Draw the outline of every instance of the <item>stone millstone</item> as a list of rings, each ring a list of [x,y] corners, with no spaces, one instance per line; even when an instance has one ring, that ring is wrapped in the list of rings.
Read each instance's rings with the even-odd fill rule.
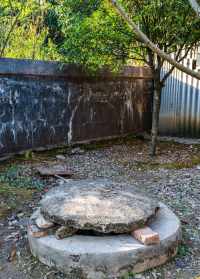
[[[134,186],[123,184],[118,184],[108,180],[83,180],[81,181],[71,181],[64,184],[49,191],[44,197],[41,202],[41,212],[46,219],[54,223],[70,227],[79,230],[91,230],[95,232],[106,233],[129,233],[138,228],[143,226],[154,217],[159,206],[157,202],[149,198],[138,193],[134,188]]]

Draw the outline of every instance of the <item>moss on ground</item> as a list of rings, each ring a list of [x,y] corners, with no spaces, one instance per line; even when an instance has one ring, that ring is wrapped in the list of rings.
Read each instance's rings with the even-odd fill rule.
[[[17,209],[20,207],[23,202],[27,202],[32,199],[32,196],[35,191],[36,190],[31,189],[17,188],[4,183],[0,183],[0,219],[2,219],[8,216],[12,211]]]
[[[177,170],[182,169],[196,167],[194,166],[200,165],[200,157],[196,156],[194,156],[187,160],[177,161],[166,163],[150,162],[152,161],[144,162],[137,162],[136,164],[136,168],[144,171],[145,170],[154,170],[162,168],[167,169],[172,169]]]
[[[119,145],[123,144],[130,145],[135,145],[135,146],[140,144],[144,144],[145,142],[145,140],[141,137],[137,136],[133,134],[122,137],[121,137],[108,140],[110,139],[108,139],[97,141],[92,142],[87,144],[84,144],[78,145],[85,150],[91,151],[89,150],[96,150],[111,147],[114,145]]]
[[[30,201],[32,198],[33,193],[42,189],[44,185],[42,181],[34,177],[28,172],[26,167],[13,164],[14,165],[5,164],[5,166],[2,165],[0,169],[0,219],[4,218],[9,215],[12,211],[20,209],[20,206],[24,203]]]

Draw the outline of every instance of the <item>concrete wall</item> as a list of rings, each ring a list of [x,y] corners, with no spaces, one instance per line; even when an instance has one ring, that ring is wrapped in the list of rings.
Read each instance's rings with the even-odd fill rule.
[[[26,60],[0,59],[0,157],[4,157],[8,155],[31,149],[46,148],[82,142],[87,142],[96,139],[101,139],[125,135],[125,134],[145,131],[151,129],[151,76],[150,71],[146,68],[125,68],[124,71],[115,76],[108,72],[103,71],[96,76],[90,76],[76,66],[68,65],[63,65],[53,62],[46,62]]]

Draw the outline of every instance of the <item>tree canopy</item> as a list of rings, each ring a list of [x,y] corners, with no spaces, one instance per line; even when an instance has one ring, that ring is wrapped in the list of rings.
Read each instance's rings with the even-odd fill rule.
[[[138,62],[142,62],[150,66],[152,70],[154,83],[154,93],[152,129],[152,143],[151,154],[155,156],[158,132],[160,104],[162,89],[168,76],[171,74],[176,64],[181,62],[194,47],[199,44],[200,38],[200,18],[195,15],[195,11],[187,0],[178,1],[176,0],[123,0],[119,1],[123,8],[122,12],[117,13],[115,8],[117,1],[105,0],[92,0],[88,1],[82,0],[61,0],[60,4],[57,8],[57,12],[59,20],[59,24],[64,37],[63,43],[59,49],[64,56],[67,62],[71,62],[81,64],[89,68],[95,69],[103,66],[107,66],[113,69],[117,69],[122,65]],[[163,67],[166,60],[172,54],[175,62],[168,71],[162,72]],[[118,5],[117,11],[120,10]]]
[[[43,59],[57,59],[59,56],[56,51],[56,47],[53,41],[50,36],[50,29],[46,22],[47,17],[53,8],[51,1],[23,0],[25,1],[16,0],[12,1],[8,0],[0,1],[0,57],[22,58]]]
[[[134,60],[140,61],[144,61],[147,53],[145,46],[138,42],[137,38],[126,24],[116,13],[107,0],[93,0],[87,1],[79,0],[75,1],[71,0],[61,0],[57,10],[60,27],[64,36],[64,41],[60,49],[67,62],[73,62],[83,64],[92,67],[100,67],[105,65],[113,67],[129,63]],[[200,35],[200,26],[199,19],[194,18],[194,13],[187,0],[178,1],[176,0],[167,0],[163,1],[155,0],[134,0],[132,1],[120,1],[130,16],[150,39],[163,50],[168,53],[176,52],[180,47],[185,48],[198,42]]]
[[[70,0],[66,1],[62,1],[56,10],[58,17],[61,30],[64,35],[64,40],[59,50],[66,62],[82,64],[85,66],[95,69],[104,66],[111,66],[116,69],[119,65],[126,64],[128,56],[131,57],[130,50],[130,46],[134,40],[134,36],[127,26],[111,8],[108,2],[99,0],[83,1],[79,0],[77,1]]]

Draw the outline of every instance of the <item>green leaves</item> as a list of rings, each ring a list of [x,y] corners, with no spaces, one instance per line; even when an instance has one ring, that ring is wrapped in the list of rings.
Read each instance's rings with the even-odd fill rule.
[[[45,0],[41,1],[35,0],[5,0],[0,2],[0,53],[7,57],[57,60],[70,63],[78,63],[94,71],[102,67],[108,67],[114,70],[118,70],[123,64],[131,64],[144,63],[147,55],[147,50],[141,43],[137,41],[133,33],[122,19],[115,12],[107,0]],[[120,2],[132,18],[140,27],[143,32],[156,44],[163,50],[168,53],[177,52],[181,47],[187,48],[200,40],[200,19],[196,17],[187,0],[120,0]]]
[[[24,173],[25,171],[24,169],[18,166],[12,166],[5,171],[0,174],[0,183],[6,184],[12,187],[19,188],[33,189],[40,190],[44,187],[44,184],[38,179],[33,178],[30,176]]]
[[[42,1],[34,0],[16,0],[12,1],[8,0],[5,0],[0,2],[0,56],[15,58],[47,59],[57,59],[59,55],[58,55],[56,51],[56,47],[49,36],[49,29],[45,22],[45,18],[47,13],[50,8],[52,8],[50,2],[47,0]]]
[[[133,36],[124,23],[118,17],[108,5],[106,1],[99,1],[95,0],[91,1],[75,1],[77,2],[66,0],[68,1],[62,1],[62,4],[58,7],[57,12],[61,29],[64,35],[64,41],[60,49],[61,53],[65,58],[65,62],[82,64],[91,69],[94,70],[102,66],[109,66],[113,68],[118,68],[127,58],[127,51],[132,40]],[[91,3],[87,6],[87,2]]]
[[[83,64],[85,66],[94,70],[101,67],[106,66],[116,70],[122,65],[146,59],[146,52],[145,47],[138,42],[124,21],[114,12],[112,8],[106,0],[99,1],[95,0],[86,1],[82,0],[75,1],[71,0],[62,0],[56,11],[60,28],[63,35],[63,42],[59,48],[61,54],[66,62]],[[181,47],[186,48],[199,41],[200,35],[200,21],[194,17],[194,13],[189,5],[187,0],[132,0],[130,1],[122,0],[121,3],[126,9],[129,14],[147,36],[164,51],[168,53],[175,52]]]

